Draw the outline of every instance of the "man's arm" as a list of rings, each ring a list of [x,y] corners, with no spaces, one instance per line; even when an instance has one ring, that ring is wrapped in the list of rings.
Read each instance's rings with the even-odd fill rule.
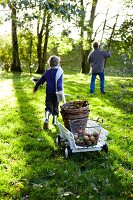
[[[111,53],[106,51],[104,51],[104,58],[107,58],[111,57]]]

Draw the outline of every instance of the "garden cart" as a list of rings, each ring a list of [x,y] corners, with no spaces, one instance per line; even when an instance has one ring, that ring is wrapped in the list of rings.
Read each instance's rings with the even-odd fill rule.
[[[59,129],[59,135],[57,135],[56,139],[56,143],[57,145],[61,145],[61,143],[65,143],[66,144],[65,153],[65,157],[69,159],[72,153],[84,152],[95,151],[99,151],[104,150],[107,154],[108,150],[108,145],[106,144],[107,134],[108,136],[108,131],[102,127],[103,119],[99,118],[95,119],[97,120],[87,119],[82,119],[71,120],[69,121],[70,125],[70,130],[69,130],[65,127],[64,127],[59,121],[57,125]]]

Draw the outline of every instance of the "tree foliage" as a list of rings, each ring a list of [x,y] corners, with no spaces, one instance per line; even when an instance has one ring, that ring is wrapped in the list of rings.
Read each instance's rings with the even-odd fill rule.
[[[121,24],[120,28],[116,34],[117,34],[117,37],[119,37],[120,41],[118,46],[117,47],[118,51],[121,55],[122,60],[124,65],[128,68],[129,68],[129,71],[133,66],[133,41],[132,43],[133,39],[133,19],[131,18],[130,20],[126,20]]]
[[[10,38],[7,37],[6,39],[2,37],[0,37],[0,42],[1,46],[0,51],[0,65],[1,65],[3,70],[9,71],[11,67],[12,57],[12,53],[11,55],[12,49],[12,47],[10,42]]]
[[[132,48],[130,48],[132,39],[132,19],[129,13],[127,13],[127,18],[125,18],[120,27],[117,27],[117,21],[115,21],[116,16],[114,16],[114,24],[107,27],[108,19],[108,12],[106,13],[105,20],[94,29],[94,23],[98,16],[97,10],[97,6],[100,0],[88,0],[90,1],[82,0],[73,0],[69,1],[65,0],[17,0],[18,1],[12,0],[13,1],[5,0],[0,0],[0,4],[5,8],[9,3],[16,6],[10,7],[11,12],[14,8],[16,13],[15,17],[12,16],[7,18],[7,21],[11,19],[14,24],[14,29],[12,29],[12,41],[14,45],[12,47],[13,52],[12,57],[12,68],[19,72],[19,67],[21,64],[21,70],[24,66],[30,71],[30,66],[37,66],[36,68],[38,73],[42,73],[45,71],[45,67],[46,61],[50,53],[56,53],[62,55],[72,51],[73,45],[73,41],[70,37],[71,29],[70,27],[74,25],[80,34],[80,48],[82,57],[81,61],[82,67],[82,72],[85,73],[89,71],[89,67],[87,63],[87,57],[92,47],[92,43],[95,39],[100,31],[102,32],[101,43],[104,41],[106,43],[106,47],[111,45],[117,47],[119,53],[128,50],[126,54],[128,54],[128,59],[131,58]],[[61,30],[60,36],[55,37],[54,32],[55,29],[58,29],[57,20],[60,18],[59,23],[65,24],[66,23],[71,24],[68,29],[63,25],[63,30]],[[126,8],[131,8],[132,4],[130,0],[120,0],[124,4]],[[13,67],[17,64],[17,68]],[[109,12],[110,11],[110,7],[108,7]],[[121,40],[121,43],[117,42]],[[18,46],[17,48],[16,43]],[[19,63],[20,58],[20,65]]]
[[[36,19],[37,23],[37,40],[38,38],[37,46],[38,68],[38,73],[42,73],[45,69],[45,65],[47,57],[47,50],[48,44],[49,34],[52,29],[51,23],[55,16],[62,18],[63,20],[67,20],[70,21],[71,17],[77,12],[76,10],[76,6],[75,1],[73,1],[69,2],[60,0],[38,1],[29,1],[25,0],[21,1],[20,0],[16,1],[12,0],[14,1],[3,1],[4,3],[0,5],[6,6],[7,3],[12,11],[14,10],[15,14],[12,18],[12,22],[14,22],[14,26],[12,29],[12,41],[14,45],[13,46],[13,60],[12,69],[17,70],[15,71],[20,71],[19,68],[20,64],[19,63],[19,58],[17,28],[18,28],[22,31],[29,30],[29,26],[27,29],[27,24],[29,25],[30,23],[30,30],[34,25]],[[30,44],[27,45],[30,46],[30,54],[32,53]],[[18,65],[15,67],[16,63]],[[32,32],[32,30],[29,31]]]

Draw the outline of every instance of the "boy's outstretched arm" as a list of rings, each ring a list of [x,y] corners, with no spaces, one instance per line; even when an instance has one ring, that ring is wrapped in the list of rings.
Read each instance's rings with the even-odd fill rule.
[[[42,75],[42,76],[36,83],[33,90],[33,94],[37,91],[39,86],[45,82],[45,74]]]

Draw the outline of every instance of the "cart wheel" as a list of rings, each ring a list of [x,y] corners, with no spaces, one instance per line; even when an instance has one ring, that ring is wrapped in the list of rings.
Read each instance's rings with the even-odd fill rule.
[[[107,154],[108,152],[108,145],[105,143],[102,148]]]
[[[66,158],[70,158],[70,157],[72,153],[72,149],[70,149],[70,146],[67,146],[65,150],[65,156]]]
[[[58,146],[61,145],[61,138],[59,134],[56,138],[56,143]]]

